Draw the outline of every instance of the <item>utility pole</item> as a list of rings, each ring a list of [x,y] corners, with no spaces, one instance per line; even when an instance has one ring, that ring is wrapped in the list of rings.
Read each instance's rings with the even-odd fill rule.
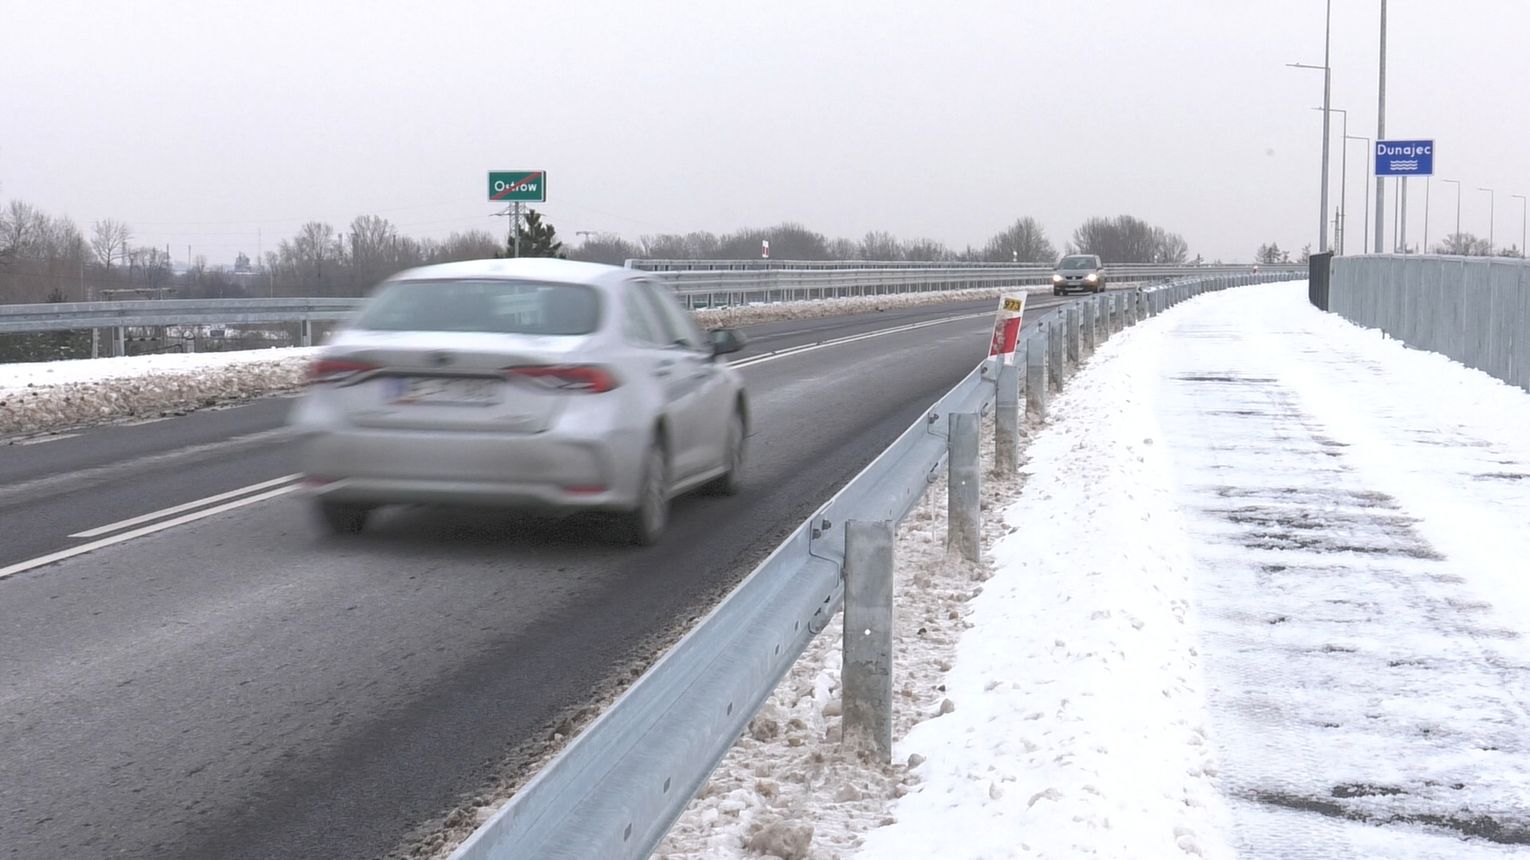
[[[1380,0],[1380,44],[1378,116],[1378,123],[1376,139],[1378,143],[1385,139],[1386,69],[1387,0]],[[1375,253],[1383,253],[1384,229],[1384,186],[1383,177],[1376,176],[1376,202]],[[1370,157],[1374,163],[1374,151]]]
[[[1322,109],[1323,115],[1323,128],[1322,159],[1320,175],[1320,211],[1318,241],[1319,253],[1327,252],[1328,248],[1328,217],[1327,212],[1328,198],[1330,111],[1330,86],[1331,70],[1328,64],[1328,47],[1327,36],[1325,30],[1325,63],[1321,66],[1298,63],[1287,63],[1287,67],[1320,70],[1324,72],[1324,97]]]
[[[1447,183],[1454,184],[1457,189],[1457,195],[1455,229],[1455,233],[1449,248],[1459,253],[1461,252],[1459,245],[1460,240],[1461,226],[1460,222],[1461,216],[1461,184],[1459,180],[1443,179],[1442,181]]]
[[[1519,249],[1519,255],[1523,260],[1526,256],[1526,242],[1527,236],[1526,223],[1527,199],[1526,195],[1517,195],[1511,195],[1512,198],[1521,200],[1522,206],[1522,237]]]
[[[1368,240],[1370,233],[1370,185],[1374,163],[1374,157],[1371,153],[1371,139],[1367,137],[1346,135],[1346,141],[1351,140],[1364,141],[1370,165],[1367,169],[1365,186],[1362,196],[1365,212],[1360,247],[1362,255],[1366,252]]]
[[[1428,253],[1429,220],[1430,214],[1430,193],[1432,182],[1432,175],[1426,175],[1426,189],[1425,212],[1423,239],[1421,245],[1421,253]]]
[[[1326,239],[1328,234],[1324,228],[1327,216],[1329,183],[1330,117],[1331,68],[1330,63],[1331,24],[1331,10],[1332,0],[1325,2],[1325,49],[1323,69],[1324,76],[1323,126],[1322,169],[1320,203],[1320,253],[1328,250]]]
[[[1495,254],[1495,236],[1496,198],[1495,190],[1490,188],[1480,187],[1477,190],[1489,192],[1490,198],[1490,225],[1489,246],[1488,250],[1490,255]]]

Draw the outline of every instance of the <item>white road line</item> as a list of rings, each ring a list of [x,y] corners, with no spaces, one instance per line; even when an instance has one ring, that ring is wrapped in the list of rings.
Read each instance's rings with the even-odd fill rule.
[[[209,505],[297,480],[302,475],[292,474],[286,476],[258,483],[145,514],[69,535],[72,538],[92,538]]]
[[[80,433],[65,434],[37,437],[20,440],[13,442],[16,446],[30,446],[79,437]]]
[[[164,530],[289,493],[296,489],[296,485],[288,485],[253,496],[250,496],[110,537],[0,568],[0,579],[19,573]]]
[[[982,312],[927,321],[866,333],[827,340],[816,343],[786,348],[776,351],[746,358],[730,363],[735,370],[774,360],[830,347],[877,337],[907,332],[935,325],[993,316],[993,311]]]

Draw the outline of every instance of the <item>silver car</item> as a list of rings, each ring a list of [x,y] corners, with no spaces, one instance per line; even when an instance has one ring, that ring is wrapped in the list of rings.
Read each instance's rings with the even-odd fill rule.
[[[729,329],[703,333],[664,285],[641,271],[562,260],[522,259],[453,263],[409,270],[384,281],[318,355],[290,422],[300,436],[305,487],[327,528],[340,533],[360,532],[373,508],[390,503],[420,503],[616,513],[632,541],[645,545],[656,542],[665,526],[671,497],[702,486],[730,495],[740,488],[750,412],[741,376],[717,357],[742,348],[743,336]]]
[[[1092,254],[1071,254],[1063,257],[1056,266],[1052,279],[1054,295],[1060,296],[1070,291],[1091,292],[1098,293],[1104,291],[1106,283],[1104,267],[1099,256]]]

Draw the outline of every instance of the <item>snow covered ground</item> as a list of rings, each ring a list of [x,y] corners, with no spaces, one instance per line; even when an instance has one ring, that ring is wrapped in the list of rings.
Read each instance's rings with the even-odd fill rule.
[[[215,353],[167,354],[0,365],[0,437],[23,436],[130,418],[156,417],[291,389],[301,384],[312,349],[286,348]]]
[[[197,354],[165,354],[49,362],[0,364],[0,438],[25,436],[129,418],[154,417],[291,390],[301,385],[312,348],[273,349]],[[794,319],[803,319],[995,297],[1011,290],[979,289],[766,304],[696,311],[695,316],[703,326],[738,326]],[[1030,287],[1027,292],[1046,292],[1050,288]]]
[[[892,768],[870,767],[841,755],[836,742],[838,640],[831,626],[778,689],[772,702],[658,852],[672,858],[1188,857],[1503,857],[1530,850],[1530,436],[1530,396],[1434,354],[1421,353],[1309,307],[1300,283],[1257,286],[1197,298],[1110,340],[1053,404],[1050,423],[1030,443],[1023,487],[988,525],[989,571],[955,571],[938,550],[939,516],[916,521],[900,539],[897,745]]]

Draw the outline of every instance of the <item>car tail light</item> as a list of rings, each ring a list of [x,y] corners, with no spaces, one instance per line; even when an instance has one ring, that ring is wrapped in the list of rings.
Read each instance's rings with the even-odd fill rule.
[[[505,373],[512,378],[525,379],[552,390],[587,393],[605,393],[618,386],[618,380],[608,371],[602,367],[594,365],[541,365],[505,368]]]
[[[309,365],[308,380],[310,384],[337,382],[360,373],[377,369],[378,365],[372,363],[342,358],[321,358]]]

